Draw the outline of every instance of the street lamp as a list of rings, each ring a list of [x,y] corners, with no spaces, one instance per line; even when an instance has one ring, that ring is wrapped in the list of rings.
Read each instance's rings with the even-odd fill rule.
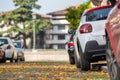
[[[33,12],[32,17],[34,20],[33,33],[33,49],[37,48],[36,47],[36,22],[35,21],[36,17],[36,13],[34,13]]]

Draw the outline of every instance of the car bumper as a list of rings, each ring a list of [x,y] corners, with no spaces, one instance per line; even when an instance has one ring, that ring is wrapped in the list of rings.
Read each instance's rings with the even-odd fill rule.
[[[90,41],[88,42],[87,42],[84,55],[88,56],[89,57],[100,56],[105,55],[106,47],[106,45],[100,45],[95,41]]]
[[[5,50],[5,57],[8,58],[12,58],[13,54],[13,51],[11,50]]]
[[[98,52],[105,51],[106,47],[106,45],[100,45],[96,42],[98,41],[89,41],[86,43],[85,52],[85,53]]]
[[[74,47],[70,47],[69,49],[68,47],[68,51],[69,57],[74,57]]]
[[[23,58],[24,57],[24,53],[20,52],[18,53],[16,54],[18,54],[18,58]]]

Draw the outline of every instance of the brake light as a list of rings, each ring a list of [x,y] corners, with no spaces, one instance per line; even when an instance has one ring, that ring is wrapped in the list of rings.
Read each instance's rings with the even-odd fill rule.
[[[74,43],[72,41],[68,43],[68,45],[69,47],[74,46]]]
[[[8,44],[7,49],[11,49],[11,46],[9,45]]]
[[[79,30],[81,34],[85,33],[89,33],[92,32],[92,28],[91,24],[83,24],[80,28],[80,30]]]

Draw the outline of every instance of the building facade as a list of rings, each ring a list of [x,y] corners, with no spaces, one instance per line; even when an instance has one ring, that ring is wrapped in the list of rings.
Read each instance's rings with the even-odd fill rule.
[[[6,31],[12,28],[14,24],[14,22],[11,22],[13,25],[9,25],[9,23],[7,26],[7,23],[4,27],[0,27],[0,32],[4,32],[4,34],[0,35],[1,37],[4,36],[12,38],[14,40],[19,40],[23,41],[24,44],[26,44],[26,48],[28,49],[32,49],[33,47],[33,31],[32,31],[28,33],[26,33],[26,38],[24,38],[23,34],[18,33],[20,32],[16,32],[12,31],[8,32]],[[45,44],[45,42],[44,38],[45,40],[44,31],[40,30],[38,31],[36,31],[35,34],[36,36],[35,37],[36,47],[35,45],[36,49],[43,49]],[[37,13],[34,15],[36,15],[36,19],[46,20],[50,20],[50,17],[46,15]],[[0,16],[6,15],[11,12],[14,10],[12,10],[10,11],[0,12]],[[18,23],[17,26],[22,29],[23,29],[23,24],[22,23]],[[6,22],[2,21],[1,20],[0,25],[5,24],[5,23]],[[39,26],[34,26],[37,27]],[[43,26],[46,27],[48,26]]]
[[[67,12],[67,10],[65,9],[63,10],[62,10],[57,11],[53,12],[47,14],[51,16],[51,18],[52,28],[47,31],[46,32],[46,44],[48,48],[57,49],[66,49],[67,47],[66,43],[67,43],[69,39],[68,28],[69,30],[69,25],[70,23],[66,20],[65,15]]]

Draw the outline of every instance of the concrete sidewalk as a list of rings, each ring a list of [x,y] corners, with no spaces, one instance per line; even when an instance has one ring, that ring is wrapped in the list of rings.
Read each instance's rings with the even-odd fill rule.
[[[65,50],[38,50],[40,51],[36,50],[34,51],[25,51],[25,60],[26,62],[39,61],[69,61],[69,57],[67,51]]]

